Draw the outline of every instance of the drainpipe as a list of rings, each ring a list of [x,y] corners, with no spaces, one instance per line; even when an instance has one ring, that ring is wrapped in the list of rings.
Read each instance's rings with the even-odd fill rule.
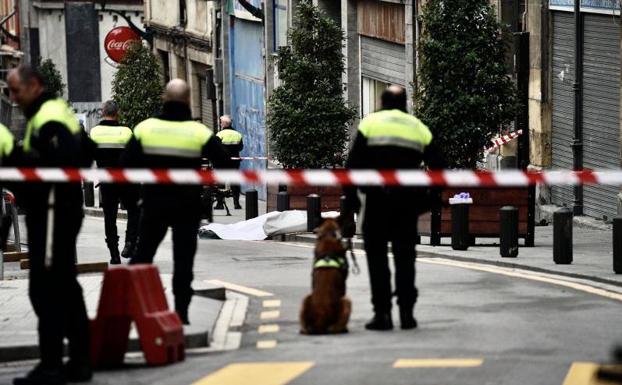
[[[575,28],[575,80],[573,86],[575,100],[574,101],[574,138],[572,146],[573,152],[573,167],[575,171],[583,170],[583,83],[583,33],[584,29],[581,11],[581,0],[575,0],[574,8]],[[574,215],[583,215],[584,203],[584,190],[582,185],[578,185],[574,187],[574,194],[573,211]]]

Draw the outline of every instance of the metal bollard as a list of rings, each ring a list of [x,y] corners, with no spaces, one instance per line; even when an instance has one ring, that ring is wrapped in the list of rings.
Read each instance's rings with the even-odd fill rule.
[[[451,206],[452,230],[452,249],[464,251],[468,249],[472,242],[469,230],[469,204],[455,204]]]
[[[346,210],[345,211],[346,197],[347,196],[343,195],[341,196],[340,197],[340,201],[339,199],[340,205],[340,214],[344,214]]]
[[[516,258],[519,253],[519,246],[518,242],[519,232],[519,211],[517,208],[510,206],[505,206],[500,209],[500,251],[501,257],[508,258]]]
[[[290,210],[290,196],[288,192],[286,191],[280,191],[277,195],[277,211],[282,212]]]
[[[85,182],[87,181],[83,182],[84,198],[84,205],[87,207],[94,207],[95,205],[94,188],[94,184],[91,182]]]
[[[321,224],[321,199],[319,195],[315,194],[312,194],[307,197],[307,231],[312,232]]]
[[[614,218],[613,225],[613,266],[615,274],[622,274],[622,217]]]
[[[246,220],[252,219],[258,217],[258,194],[257,190],[252,189],[247,191],[245,195],[246,199]]]
[[[571,264],[573,260],[573,213],[571,209],[565,207],[558,210],[554,213],[554,221],[553,259],[556,264]]]

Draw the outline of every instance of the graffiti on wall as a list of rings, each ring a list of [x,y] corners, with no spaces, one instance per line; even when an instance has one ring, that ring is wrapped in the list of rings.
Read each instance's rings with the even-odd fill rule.
[[[620,0],[581,0],[582,10],[587,12],[592,11],[605,11],[609,10],[613,11],[615,10],[620,11]],[[551,8],[568,8],[568,10],[572,10],[575,4],[574,0],[550,0],[549,4]]]

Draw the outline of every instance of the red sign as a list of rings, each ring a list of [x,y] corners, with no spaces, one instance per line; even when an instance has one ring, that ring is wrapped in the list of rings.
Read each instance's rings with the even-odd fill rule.
[[[122,59],[132,43],[141,41],[140,36],[130,28],[125,26],[123,27],[118,27],[111,30],[107,35],[104,42],[106,52],[111,59],[116,62],[119,63]]]

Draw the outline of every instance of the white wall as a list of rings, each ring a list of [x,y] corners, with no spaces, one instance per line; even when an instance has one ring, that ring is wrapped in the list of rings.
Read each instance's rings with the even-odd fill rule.
[[[154,22],[160,25],[169,26],[174,26],[179,25],[179,9],[178,2],[174,1],[166,0],[149,0],[147,4],[149,8],[150,18],[150,22]]]
[[[114,75],[116,72],[116,66],[110,65],[115,63],[106,57],[107,56],[104,45],[104,41],[106,36],[113,28],[121,26],[127,26],[127,22],[122,17],[116,17],[116,23],[115,20],[115,15],[111,14],[108,12],[99,12],[100,17],[99,28],[99,38],[100,42],[99,46],[101,69],[101,82],[102,102],[110,99],[112,95],[112,82]],[[140,28],[142,28],[141,17],[142,19],[142,12],[127,12],[127,15],[131,17],[132,22]]]
[[[39,22],[40,52],[42,59],[51,59],[59,70],[63,78],[63,83],[67,84],[67,66],[66,45],[65,20],[63,11],[59,10],[40,10],[38,13]],[[65,87],[64,96],[67,97],[67,90]]]

